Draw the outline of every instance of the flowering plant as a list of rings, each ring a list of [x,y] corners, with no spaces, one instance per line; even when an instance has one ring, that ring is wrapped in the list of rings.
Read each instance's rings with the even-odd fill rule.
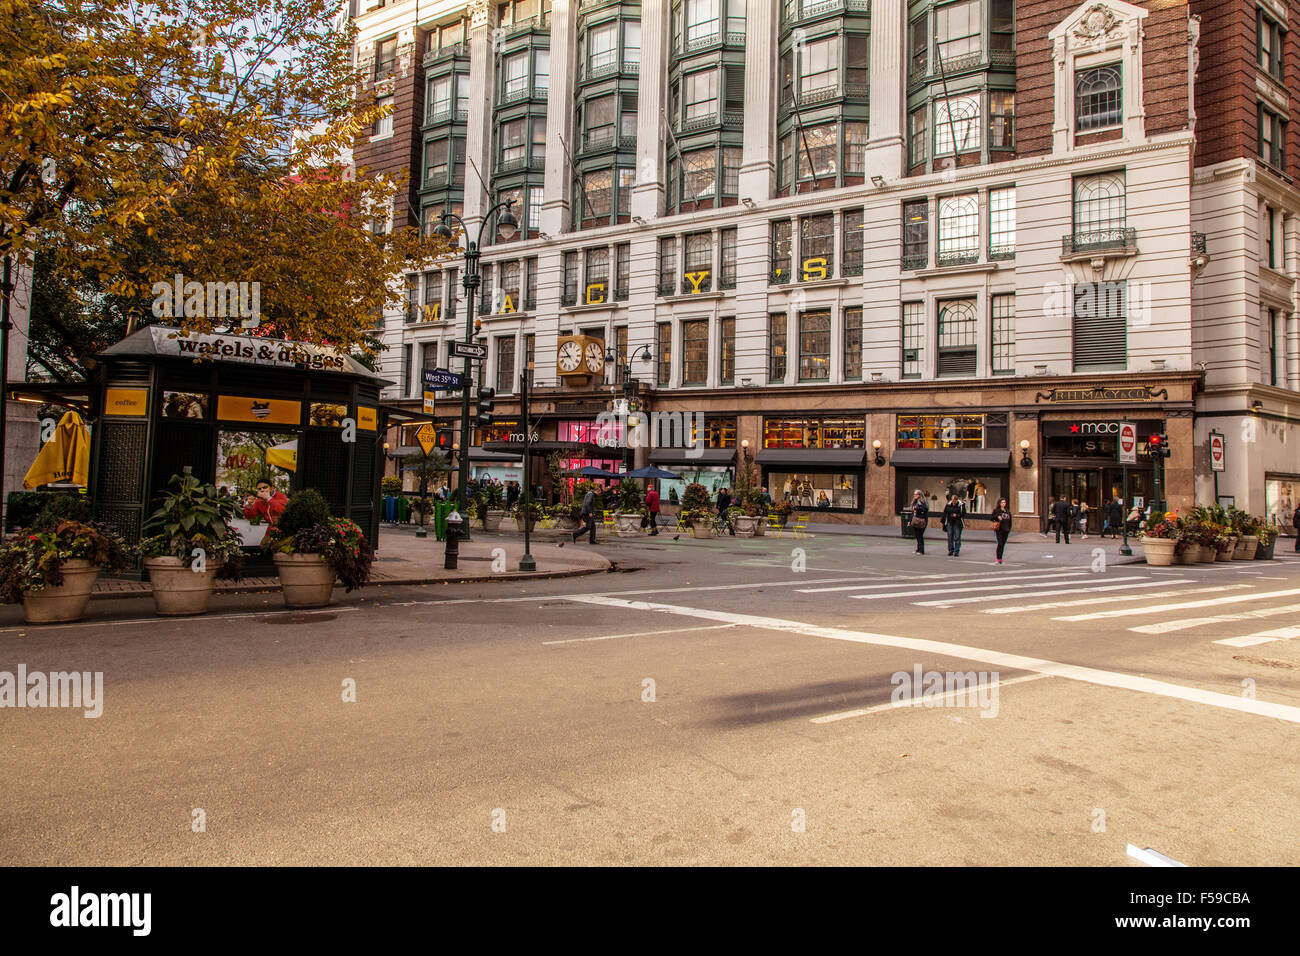
[[[364,585],[369,580],[374,556],[373,548],[359,526],[348,518],[326,517],[321,521],[292,529],[272,526],[263,540],[263,549],[271,553],[296,554],[320,554],[349,591]]]
[[[10,603],[21,603],[24,591],[35,591],[63,584],[62,567],[67,560],[85,560],[112,573],[123,570],[127,565],[128,554],[123,540],[107,526],[99,523],[67,520],[56,520],[17,533],[0,547],[0,599]]]
[[[1138,533],[1140,540],[1149,538],[1171,540],[1175,541],[1175,554],[1181,554],[1191,542],[1188,531],[1188,524],[1175,510],[1163,514],[1153,513],[1147,523]]]
[[[136,550],[144,558],[177,557],[188,567],[192,567],[197,552],[219,569],[219,577],[239,578],[242,570],[241,536],[231,523],[238,514],[233,499],[220,497],[214,485],[202,483],[187,470],[184,475],[174,475],[169,483],[170,488],[161,495],[159,507],[145,523],[144,530],[153,534],[142,539]]]

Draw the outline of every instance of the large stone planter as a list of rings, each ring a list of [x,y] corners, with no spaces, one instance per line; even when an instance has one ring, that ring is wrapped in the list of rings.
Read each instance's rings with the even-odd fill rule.
[[[1220,562],[1232,561],[1237,539],[1233,536],[1229,538],[1229,544],[1222,548],[1214,547],[1215,556],[1214,560]]]
[[[482,522],[485,531],[498,531],[506,514],[505,510],[490,509],[485,512]]]
[[[1255,560],[1272,560],[1274,557],[1274,551],[1278,538],[1274,537],[1267,545],[1261,544],[1258,547],[1254,556]]]
[[[525,516],[519,513],[515,513],[513,517],[517,531],[521,534],[525,532],[525,528],[527,528],[527,532],[531,534],[535,528],[536,518],[525,518]]]
[[[738,515],[733,519],[732,524],[737,537],[752,537],[761,535],[765,532],[766,519],[759,516]]]
[[[308,608],[325,606],[331,601],[336,575],[321,554],[290,554],[276,553],[273,557],[281,583],[282,592],[286,606],[293,608]]]
[[[156,613],[163,616],[179,616],[205,613],[208,609],[219,567],[211,567],[202,572],[193,571],[182,559],[174,557],[145,558],[144,565],[149,574]]]
[[[709,538],[713,537],[713,527],[711,521],[694,521],[691,523],[692,535],[696,538]]]
[[[562,531],[571,533],[577,531],[581,525],[581,521],[576,518],[561,516],[556,519],[556,529]]]
[[[641,523],[643,519],[641,513],[618,513],[614,515],[615,531],[619,537],[637,537],[641,535]]]
[[[1216,559],[1216,548],[1212,545],[1198,545],[1199,549],[1197,563],[1213,563]]]
[[[1151,566],[1169,566],[1173,564],[1177,542],[1172,539],[1158,538],[1142,538],[1141,543],[1147,563]]]
[[[1253,560],[1258,547],[1258,537],[1253,535],[1243,535],[1238,540],[1234,555],[1234,560]]]
[[[1181,553],[1177,553],[1175,557],[1175,563],[1179,565],[1190,565],[1198,563],[1199,553],[1199,546],[1189,542],[1184,547]]]
[[[75,621],[82,618],[100,569],[84,559],[66,559],[61,566],[64,583],[58,586],[50,586],[34,591],[23,591],[23,601],[26,621],[33,624]]]

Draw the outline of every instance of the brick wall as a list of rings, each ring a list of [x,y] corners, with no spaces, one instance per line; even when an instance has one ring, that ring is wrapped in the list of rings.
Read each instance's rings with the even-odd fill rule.
[[[425,93],[423,51],[427,49],[426,32],[420,31],[404,75],[401,67],[404,50],[398,49],[399,67],[392,77],[394,102],[393,136],[372,143],[369,131],[363,132],[354,145],[354,159],[357,167],[366,167],[373,173],[397,174],[406,178],[405,188],[394,198],[400,209],[404,206],[405,218],[399,213],[395,218],[395,227],[405,224],[418,225],[419,213],[418,193],[423,166],[421,126],[423,122]],[[373,87],[367,95],[373,95]]]
[[[1073,0],[1019,0],[1016,7],[1017,53],[1016,128],[1017,154],[1022,156],[1049,153],[1052,147],[1052,129],[1054,113],[1054,86],[1052,52],[1048,33],[1081,5]],[[1143,5],[1151,11],[1145,22],[1143,69],[1147,134],[1153,135],[1187,128],[1187,86],[1186,3],[1181,0],[1151,0]]]
[[[1190,10],[1201,17],[1200,64],[1196,83],[1197,125],[1196,166],[1210,165],[1236,158],[1257,156],[1258,144],[1257,95],[1255,89],[1257,73],[1257,3],[1251,0],[1224,3],[1211,0],[1191,0]],[[1300,2],[1293,0],[1287,4],[1290,29],[1286,35],[1283,66],[1284,83],[1291,95],[1291,113],[1286,145],[1287,175],[1300,178],[1300,105],[1296,92],[1300,69]]]

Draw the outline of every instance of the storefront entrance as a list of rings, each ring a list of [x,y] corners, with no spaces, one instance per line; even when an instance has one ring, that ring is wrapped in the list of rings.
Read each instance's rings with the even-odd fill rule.
[[[1096,467],[1050,468],[1050,495],[1059,497],[1063,496],[1072,503],[1076,500],[1087,503],[1089,511],[1086,528],[1088,534],[1099,534],[1103,526],[1105,504],[1119,496],[1126,504],[1126,510],[1136,504],[1144,508],[1153,498],[1153,474],[1150,468],[1131,467],[1128,472],[1128,488],[1126,493],[1123,487],[1123,472],[1121,468],[1109,463],[1103,465],[1098,463]]]

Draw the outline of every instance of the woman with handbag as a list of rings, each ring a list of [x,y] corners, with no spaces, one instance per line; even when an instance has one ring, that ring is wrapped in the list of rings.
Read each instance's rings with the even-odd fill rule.
[[[922,491],[916,489],[910,508],[912,515],[910,523],[915,532],[916,544],[915,554],[924,555],[924,533],[928,523],[928,505]]]
[[[1005,546],[1012,527],[1012,516],[1009,510],[1007,499],[1001,497],[992,512],[993,520],[993,527],[997,543],[995,564],[1002,564]]]

